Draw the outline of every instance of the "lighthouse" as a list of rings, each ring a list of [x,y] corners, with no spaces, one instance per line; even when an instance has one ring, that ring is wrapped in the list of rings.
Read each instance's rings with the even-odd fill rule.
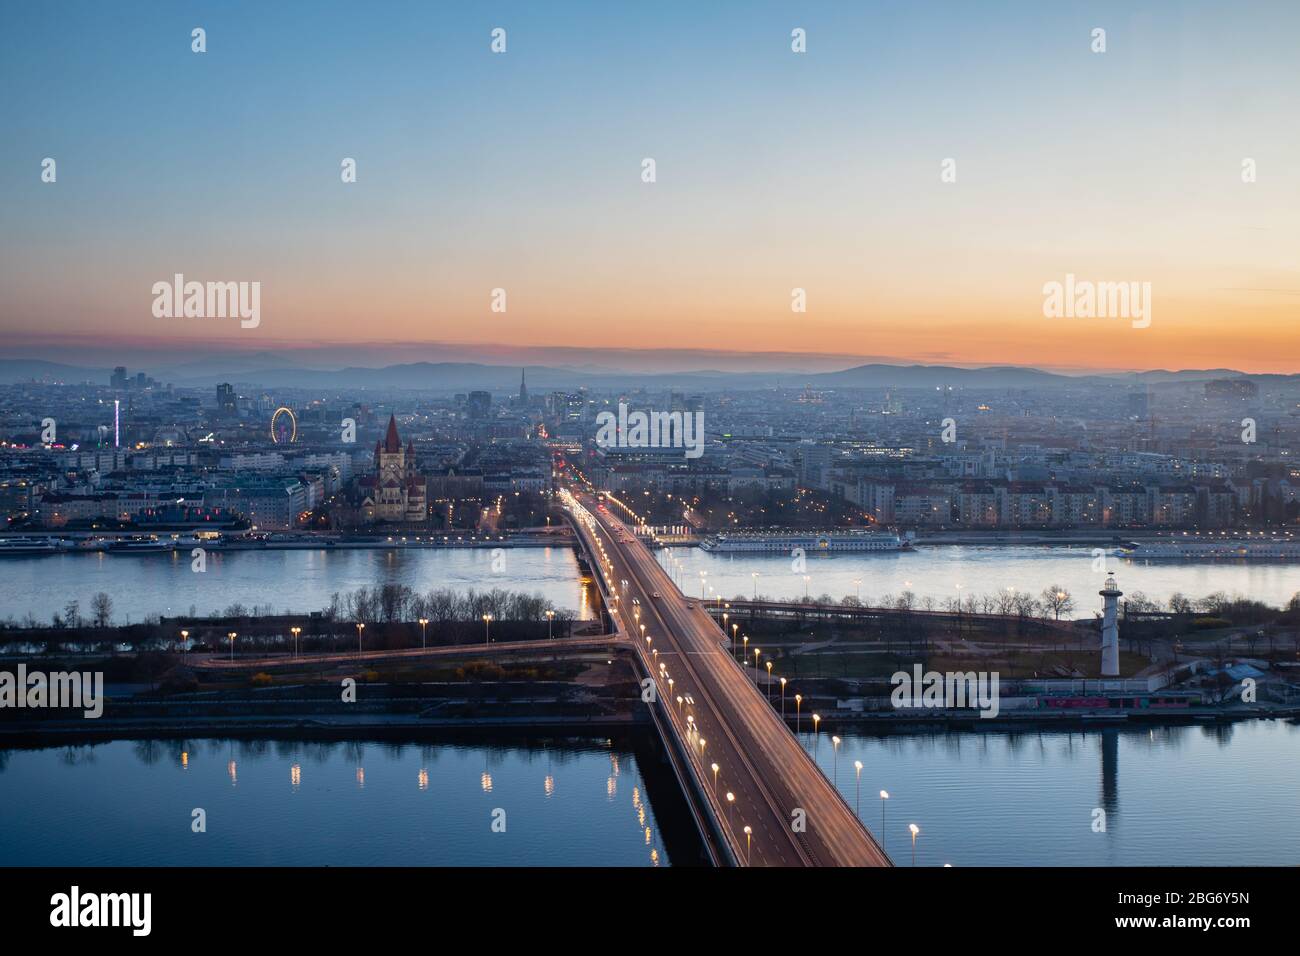
[[[1101,654],[1101,673],[1103,677],[1119,677],[1119,652],[1117,610],[1118,599],[1122,594],[1113,575],[1107,577],[1103,590],[1098,593],[1104,600],[1104,607],[1102,625]]]

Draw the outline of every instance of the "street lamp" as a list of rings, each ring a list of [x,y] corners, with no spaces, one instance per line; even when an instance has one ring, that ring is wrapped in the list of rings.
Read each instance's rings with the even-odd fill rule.
[[[802,694],[795,694],[796,710],[796,735],[798,736],[801,731],[801,708]]]
[[[743,640],[742,651],[742,668],[747,667],[747,653],[748,636],[746,635],[741,639]]]
[[[784,723],[785,718],[784,704],[785,696],[785,691],[787,680],[784,676],[779,679],[781,688],[781,716]]]
[[[882,850],[884,847],[884,842],[886,838],[885,833],[885,812],[886,802],[889,798],[888,792],[882,789],[880,792],[881,804],[881,830],[880,830],[882,845]]]
[[[188,636],[189,634],[188,630],[181,630],[180,633],[182,637],[182,647],[183,657],[187,651]]]
[[[726,799],[728,802],[728,817],[729,827],[734,823],[734,793],[728,791],[726,794]]]
[[[916,839],[919,832],[919,828],[915,823],[909,824],[909,828],[912,838],[912,866],[914,867],[916,863]]]
[[[833,784],[838,787],[837,763],[838,759],[838,747],[842,739],[834,735],[832,736],[833,748]]]
[[[490,642],[490,623],[494,617],[489,613],[482,616],[482,618],[485,624],[485,646]]]
[[[855,812],[861,820],[860,809],[860,778],[863,767],[863,763],[859,760],[854,763],[856,775],[855,798]]]
[[[363,652],[362,649],[362,636],[365,624],[358,621],[356,625],[358,634],[358,654],[360,659]]]
[[[759,665],[761,653],[760,649],[756,647],[755,652],[755,685],[757,688],[759,681],[758,675],[759,671]]]
[[[231,662],[233,663],[233,656],[235,641],[238,633],[231,631],[233,632],[228,632],[228,637],[230,641]]]
[[[720,767],[715,761],[710,765],[713,772],[713,788],[716,796],[716,789],[718,774]]]
[[[812,717],[814,724],[814,738],[815,744],[814,761],[816,761],[816,756],[819,740],[819,723],[821,718],[818,714],[814,713]]]
[[[422,629],[422,650],[426,649],[427,643],[427,639],[426,641],[428,619],[424,618],[420,618],[418,622]]]
[[[759,576],[759,572],[752,572],[751,576],[753,580],[753,598],[755,602],[757,599],[757,580]]]
[[[294,656],[298,657],[298,641],[301,630],[299,626],[290,627],[290,630],[294,638]]]
[[[770,703],[771,678],[771,674],[773,663],[770,659],[766,663],[767,675],[766,696]]]
[[[749,825],[745,826],[743,831],[746,835],[747,843],[746,866],[750,865],[751,852],[752,830]]]
[[[555,615],[555,610],[547,610],[545,613],[548,620],[548,640],[552,640],[552,622]]]
[[[736,623],[731,624],[733,634],[731,642],[734,655],[734,649],[736,645],[737,639],[738,624]]]

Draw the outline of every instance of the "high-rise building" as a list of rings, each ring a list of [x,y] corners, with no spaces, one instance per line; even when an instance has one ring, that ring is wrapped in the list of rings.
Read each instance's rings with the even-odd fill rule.
[[[467,401],[468,414],[471,419],[487,419],[490,415],[492,403],[491,393],[484,391],[474,391],[469,393]]]
[[[237,407],[235,393],[232,385],[225,383],[216,385],[217,408],[219,417],[237,417]]]
[[[125,390],[127,386],[127,369],[123,366],[115,367],[111,379],[111,387],[118,390]]]

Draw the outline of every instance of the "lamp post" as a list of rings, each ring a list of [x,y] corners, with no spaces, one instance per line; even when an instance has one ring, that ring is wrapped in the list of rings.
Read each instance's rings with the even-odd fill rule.
[[[422,650],[427,648],[427,629],[428,619],[424,618],[420,618],[418,623],[420,624],[422,631]]]
[[[834,735],[832,736],[833,750],[833,784],[838,790],[838,747],[842,739]]]
[[[749,825],[745,826],[743,831],[746,836],[747,845],[746,862],[746,866],[750,865],[752,842],[752,829]]]
[[[298,641],[301,630],[300,626],[295,626],[290,629],[294,639],[294,657],[298,657]]]
[[[886,802],[889,798],[888,792],[882,789],[880,792],[881,804],[881,828],[880,833],[882,846],[882,850],[885,845],[885,814]]]
[[[493,618],[491,614],[484,614],[482,618],[485,624],[485,645],[490,644],[490,623]]]
[[[728,791],[726,794],[726,799],[728,803],[728,820],[729,828],[734,822],[734,802],[735,800],[734,793]]]
[[[548,610],[545,612],[548,622],[548,640],[552,640],[552,624],[555,614],[555,610]]]
[[[720,767],[715,761],[710,765],[713,772],[713,789],[716,796],[718,774]]]
[[[785,699],[785,691],[787,680],[784,676],[779,679],[781,688],[781,716],[784,723],[785,717],[784,703]]]
[[[757,597],[757,580],[759,576],[759,572],[752,572],[751,576],[753,580],[753,599],[756,603]]]
[[[732,630],[732,637],[731,644],[733,652],[737,645],[737,638],[738,624],[736,623],[731,624]]]
[[[755,652],[755,686],[757,687],[759,683],[759,666],[761,654],[761,650],[756,647]]]
[[[363,622],[357,622],[356,626],[358,635],[358,656],[361,657],[363,652],[362,643],[362,637],[365,625]]]
[[[854,763],[856,774],[855,799],[855,813],[861,820],[860,807],[860,778],[863,767],[863,763],[859,760]]]
[[[231,661],[233,664],[234,656],[234,650],[235,640],[237,636],[237,632],[228,632],[228,638],[230,641],[230,647]]]
[[[747,667],[747,660],[748,654],[747,647],[749,637],[746,635],[742,637],[743,644],[742,645],[742,668]]]
[[[187,652],[188,637],[189,633],[188,630],[181,630],[180,633],[182,637],[182,652],[184,657]]]
[[[815,743],[814,762],[816,762],[816,757],[819,741],[819,723],[821,718],[818,714],[813,713],[812,717],[814,724],[814,741]]]
[[[767,674],[766,697],[770,703],[770,694],[772,681],[771,680],[771,674],[773,663],[770,659],[766,663]]]
[[[919,832],[919,828],[915,823],[909,824],[909,828],[912,839],[912,866],[916,866],[916,839]]]
[[[801,708],[802,694],[795,694],[796,710],[796,735],[798,736],[801,732]]]

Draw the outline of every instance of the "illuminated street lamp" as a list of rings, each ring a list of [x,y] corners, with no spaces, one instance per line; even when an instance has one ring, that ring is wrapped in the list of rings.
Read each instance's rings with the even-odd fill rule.
[[[734,822],[734,793],[728,791],[726,794],[726,799],[728,802],[728,818],[729,828]]]
[[[916,839],[919,832],[919,828],[915,823],[909,824],[909,828],[912,838],[912,866],[914,867],[916,863]]]
[[[736,623],[731,624],[732,630],[732,634],[731,645],[733,649],[733,655],[737,642],[737,638],[738,624]]]
[[[838,762],[838,747],[842,739],[834,735],[832,736],[833,750],[833,783],[838,789],[838,774],[837,770]]]
[[[796,735],[798,736],[801,731],[801,708],[802,694],[795,694],[796,710]]]
[[[301,630],[301,627],[297,626],[289,628],[293,635],[294,641],[294,656],[298,657],[298,641]]]
[[[362,636],[365,624],[358,621],[356,625],[358,634],[358,652],[359,658],[362,654]]]
[[[885,814],[886,802],[890,796],[887,791],[882,789],[880,792],[881,804],[881,830],[880,830],[882,845],[882,849],[884,848],[885,834]]]
[[[427,648],[427,629],[428,619],[424,618],[420,618],[418,622],[420,624],[422,631],[422,650]]]
[[[814,713],[812,717],[814,724],[814,738],[815,744],[814,761],[816,761],[816,756],[819,740],[819,729],[820,715]]]
[[[749,825],[745,826],[743,831],[746,836],[747,844],[746,865],[750,866],[751,852],[752,830]]]
[[[742,667],[747,667],[747,656],[748,658],[747,646],[749,638],[746,634],[742,639],[743,640],[742,653]]]
[[[859,760],[854,763],[856,775],[856,780],[855,811],[860,820],[860,778],[863,767],[863,763]]]
[[[234,652],[235,640],[237,636],[237,632],[228,632],[228,638],[230,641],[231,662],[233,663],[234,657]]]
[[[785,697],[785,691],[787,680],[784,676],[779,679],[781,690],[781,716],[784,723],[785,717],[784,703]]]
[[[181,630],[180,633],[182,637],[182,647],[183,657],[187,651],[188,636],[189,634],[188,630]]]
[[[771,680],[771,674],[773,663],[770,659],[766,662],[767,676],[766,695],[768,700],[770,701],[770,694],[772,681]]]
[[[719,768],[719,764],[715,762],[710,765],[713,772],[713,788],[716,796],[716,791]]]
[[[552,640],[552,623],[556,612],[553,610],[548,610],[545,612],[548,622],[548,640]]]
[[[760,649],[756,647],[755,652],[755,685],[757,688],[759,681],[759,665],[761,653]]]
[[[490,623],[494,617],[490,614],[484,614],[482,618],[485,624],[485,645],[490,643]]]

